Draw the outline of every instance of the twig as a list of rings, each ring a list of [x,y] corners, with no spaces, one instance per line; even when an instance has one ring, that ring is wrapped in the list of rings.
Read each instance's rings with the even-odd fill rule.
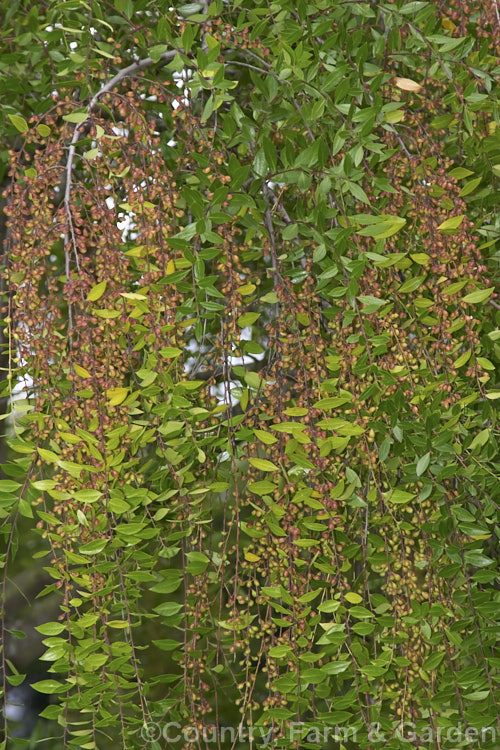
[[[500,15],[499,11],[498,4],[497,0],[495,0],[493,4],[495,13],[499,27],[500,27]]]

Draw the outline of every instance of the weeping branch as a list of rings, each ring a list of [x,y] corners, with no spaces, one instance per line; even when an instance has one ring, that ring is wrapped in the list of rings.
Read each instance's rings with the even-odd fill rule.
[[[79,272],[79,263],[71,209],[71,195],[73,183],[73,171],[77,145],[89,122],[90,116],[101,98],[106,94],[112,91],[123,81],[131,77],[142,70],[146,69],[157,63],[167,64],[177,55],[177,50],[171,50],[162,54],[159,61],[155,61],[150,57],[139,60],[122,69],[98,90],[91,99],[87,107],[86,118],[83,122],[76,124],[69,146],[64,178],[65,186],[63,203],[68,223],[68,229],[64,235],[65,278],[69,282],[71,262],[71,248],[74,252],[76,267]],[[68,305],[69,331],[73,328],[71,305]]]

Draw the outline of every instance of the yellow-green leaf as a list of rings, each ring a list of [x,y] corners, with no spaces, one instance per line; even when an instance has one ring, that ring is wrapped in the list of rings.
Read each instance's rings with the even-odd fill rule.
[[[385,121],[391,124],[397,123],[404,119],[404,111],[399,109],[398,110],[394,110],[390,112],[385,112],[384,117]]]
[[[459,197],[463,197],[473,192],[480,183],[483,177],[478,177],[466,183],[459,193]]]
[[[160,350],[160,355],[165,358],[168,359],[177,357],[182,354],[182,350],[176,347],[172,347],[168,346],[170,347],[165,347]]]
[[[427,253],[416,253],[414,254],[410,254],[411,259],[415,262],[420,265],[427,265],[428,262],[430,257]]]
[[[256,437],[260,440],[265,444],[272,444],[277,442],[276,438],[268,432],[263,430],[258,429],[254,429],[253,431]]]
[[[245,552],[245,559],[249,562],[256,562],[260,561],[260,557],[250,552]]]
[[[39,124],[38,126],[37,124],[37,130],[39,134],[43,137],[47,137],[51,134],[51,130],[47,125],[43,124]]]
[[[441,231],[451,231],[459,228],[463,221],[466,215],[458,215],[450,218],[441,223],[437,228]]]
[[[38,452],[41,458],[45,461],[50,462],[54,462],[59,460],[59,456],[55,453],[52,451],[46,449],[38,448]]]
[[[404,491],[399,489],[395,489],[389,492],[386,499],[390,502],[396,504],[403,504],[407,503],[415,497],[415,495]]]
[[[92,287],[92,288],[87,296],[87,301],[95,301],[99,299],[104,293],[107,285],[107,281],[102,281]]]
[[[77,364],[74,364],[73,366],[76,374],[83,378],[90,378],[91,374],[83,367]]]
[[[465,296],[463,299],[464,302],[473,304],[483,302],[489,298],[493,292],[493,287],[485,289],[479,289]]]
[[[29,130],[29,126],[24,118],[18,115],[13,115],[9,114],[8,116],[10,120],[16,129],[20,132],[24,134]]]
[[[74,112],[64,116],[62,119],[70,123],[79,124],[86,121],[88,117],[86,110],[81,112]]]
[[[107,389],[106,393],[108,400],[109,405],[118,405],[123,402],[126,398],[130,389],[122,387],[120,388]]]
[[[470,349],[461,354],[454,362],[453,365],[454,368],[458,368],[462,366],[470,359],[472,352]]]
[[[254,467],[262,471],[268,472],[279,471],[279,467],[270,461],[265,459],[249,458],[249,463]]]
[[[237,321],[238,327],[244,328],[253,324],[260,317],[260,313],[250,312],[245,313],[238,317]]]
[[[344,598],[349,602],[353,604],[358,604],[362,601],[362,597],[358,594],[353,592],[350,592],[346,593]]]
[[[245,295],[249,295],[253,293],[253,292],[256,288],[255,284],[249,283],[246,284],[241,286],[237,290],[240,294]]]
[[[117,310],[107,309],[94,309],[93,311],[95,315],[104,319],[113,319],[120,316],[121,312]]]

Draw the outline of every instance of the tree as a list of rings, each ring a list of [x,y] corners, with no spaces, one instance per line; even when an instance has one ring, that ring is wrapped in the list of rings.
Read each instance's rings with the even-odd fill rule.
[[[41,593],[59,597],[59,613],[39,627],[48,674],[34,688],[54,698],[43,712],[56,746],[99,748],[160,746],[178,734],[177,746],[225,746],[250,739],[278,747],[320,748],[337,736],[349,748],[453,747],[475,739],[482,748],[496,746],[498,660],[496,656],[498,488],[495,421],[498,303],[493,281],[497,270],[499,148],[497,87],[498,11],[495,2],[332,2],[187,4],[77,1],[60,4],[13,3],[5,13],[6,36],[2,85],[6,138],[6,338],[10,361],[4,391],[10,397],[9,454],[0,483],[5,582],[23,536],[39,540],[35,559],[52,580]],[[13,659],[4,664],[4,691],[23,680]],[[15,384],[24,385],[22,403],[11,397]]]

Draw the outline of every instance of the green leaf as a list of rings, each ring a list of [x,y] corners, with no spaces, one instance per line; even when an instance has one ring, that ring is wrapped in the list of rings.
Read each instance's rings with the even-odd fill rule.
[[[249,491],[260,496],[270,494],[276,489],[277,485],[267,480],[262,480],[262,481],[250,483],[248,486]]]
[[[472,352],[470,349],[466,351],[456,359],[453,363],[453,367],[457,369],[459,368],[468,362],[472,354]]]
[[[51,134],[51,129],[47,126],[44,124],[38,124],[36,130],[37,128],[38,133],[43,137],[47,137]]]
[[[28,123],[26,121],[22,116],[9,114],[8,116],[10,120],[16,129],[22,134],[26,133],[29,129]]]
[[[0,493],[12,493],[16,492],[19,488],[20,484],[12,480],[6,479],[0,479]]]
[[[165,53],[168,49],[167,45],[163,44],[158,44],[148,49],[149,55],[154,62],[159,62],[163,53]]]
[[[357,234],[364,236],[372,237],[376,239],[384,239],[392,236],[401,230],[406,225],[406,220],[397,216],[392,216],[383,215],[376,217],[372,217],[375,222],[371,225],[366,226],[358,231],[357,229]]]
[[[458,179],[462,179],[471,175],[475,173],[467,168],[459,167],[455,167],[448,172],[449,175]]]
[[[362,597],[358,594],[354,592],[347,592],[344,596],[345,600],[349,602],[350,603],[357,604],[361,602],[362,601]]]
[[[161,650],[166,651],[171,651],[182,648],[183,644],[178,641],[171,639],[163,639],[159,640],[153,640],[153,644]]]
[[[193,575],[199,575],[204,573],[210,561],[208,557],[203,553],[194,551],[192,552],[188,552],[186,556],[189,562],[187,566],[186,565],[186,570]]]
[[[440,665],[443,660],[445,656],[445,651],[440,651],[432,654],[423,662],[422,668],[426,671],[431,671],[435,669]]]
[[[486,567],[492,564],[495,561],[488,557],[481,552],[476,550],[465,551],[465,562],[476,567]]]
[[[85,503],[93,503],[100,499],[103,495],[102,491],[94,490],[78,490],[73,493],[73,497],[80,502]]]
[[[425,455],[421,457],[417,463],[416,472],[417,476],[424,474],[429,465],[430,461],[430,453],[426,453]]]
[[[103,281],[93,286],[87,296],[87,301],[95,301],[101,298],[105,291],[107,285],[107,281]]]
[[[411,501],[415,496],[414,494],[406,492],[400,489],[394,489],[387,494],[386,500],[391,503],[396,504],[405,504]]]
[[[350,661],[331,661],[321,667],[321,668],[326,674],[331,675],[340,674],[346,671],[351,665]]]
[[[279,467],[270,461],[265,459],[250,458],[249,463],[256,468],[262,471],[267,472],[279,471]]]
[[[369,618],[374,617],[374,615],[371,611],[364,607],[359,605],[351,607],[348,611],[351,616],[358,619]]]
[[[14,687],[21,685],[25,680],[27,675],[23,674],[14,674],[12,675],[6,675],[6,678],[9,684]]]
[[[108,540],[104,539],[97,539],[99,540],[92,541],[79,547],[78,550],[81,554],[86,555],[92,556],[101,552],[108,545]]]
[[[182,354],[182,350],[176,347],[163,347],[159,352],[161,356],[167,359],[176,358]]]
[[[466,183],[459,193],[459,197],[464,197],[468,195],[474,191],[482,181],[482,177],[479,177]]]
[[[38,632],[45,636],[54,636],[58,635],[63,632],[66,628],[66,624],[61,622],[50,622],[34,627]]]
[[[396,290],[400,293],[410,293],[414,291],[419,288],[425,279],[425,276],[418,276],[406,279],[404,283]]]
[[[488,299],[494,291],[493,287],[485,289],[480,289],[470,293],[464,297],[463,297],[462,301],[467,303],[474,304],[482,303]]]
[[[177,614],[181,610],[183,605],[176,602],[166,602],[154,608],[154,611],[163,616],[169,617]]]
[[[79,112],[74,112],[67,115],[64,115],[62,119],[70,123],[79,124],[84,122],[88,119],[88,115],[87,111],[81,111]]]
[[[240,328],[244,328],[252,325],[257,321],[261,313],[249,312],[243,314],[237,318],[237,323]]]
[[[48,679],[40,681],[33,683],[31,683],[31,687],[38,692],[46,694],[56,694],[60,693],[65,692],[69,689],[69,685],[65,685],[53,679]]]
[[[46,449],[38,448],[38,452],[40,456],[43,460],[48,462],[51,463],[59,461],[59,456],[55,453],[52,451]]]
[[[336,612],[340,606],[340,601],[331,599],[323,602],[318,606],[318,611],[328,613]]]
[[[466,215],[458,215],[446,220],[437,227],[438,230],[443,231],[453,231],[459,228],[463,221]]]

